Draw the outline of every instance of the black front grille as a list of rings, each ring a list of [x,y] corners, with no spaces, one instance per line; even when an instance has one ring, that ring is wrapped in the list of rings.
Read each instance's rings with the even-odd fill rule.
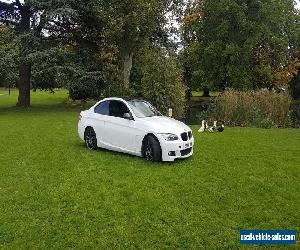
[[[179,151],[181,152],[181,156],[185,156],[191,153],[192,148],[188,148],[184,150]]]
[[[188,138],[191,139],[192,137],[192,132],[190,130],[188,133]]]
[[[181,138],[183,141],[187,141],[188,139],[188,134],[186,133],[182,133],[181,136]]]

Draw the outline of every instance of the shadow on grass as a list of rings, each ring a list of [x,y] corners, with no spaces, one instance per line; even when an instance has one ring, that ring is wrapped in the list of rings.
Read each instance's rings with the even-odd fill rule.
[[[89,150],[86,146],[84,142],[78,142],[77,144],[76,142],[76,147],[86,151],[87,153],[92,152],[101,154],[102,152],[106,156],[114,157],[118,157],[122,162],[129,161],[136,161],[136,163],[140,163],[144,165],[147,165],[151,167],[168,167],[166,166],[174,167],[180,165],[182,166],[182,163],[185,163],[190,161],[192,157],[180,159],[177,159],[173,162],[151,162],[147,161],[141,157],[133,155],[126,153],[114,151],[102,148],[98,148],[95,150]],[[126,157],[127,159],[123,158]]]
[[[27,108],[14,106],[0,106],[0,112],[3,113],[43,113],[46,115],[50,113],[54,113],[71,112],[79,112],[86,109],[90,108],[90,106],[80,105],[73,105],[62,103],[55,103],[51,104],[43,104],[33,105]]]

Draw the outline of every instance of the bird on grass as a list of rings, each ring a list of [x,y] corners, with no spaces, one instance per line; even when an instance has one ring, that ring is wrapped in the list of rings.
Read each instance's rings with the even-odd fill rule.
[[[221,125],[217,127],[217,131],[219,132],[223,132],[225,128],[224,122],[221,121]]]
[[[206,131],[211,132],[209,133],[219,132],[223,132],[225,128],[225,126],[223,122],[221,120],[220,123],[219,121],[220,125],[218,125],[218,121],[214,121],[212,128],[211,126],[210,128],[206,120],[204,120],[203,119],[202,124],[199,130],[197,131],[201,133],[202,133]]]
[[[217,121],[214,121],[213,126],[208,129],[209,132],[214,133],[216,130],[217,132]]]
[[[206,128],[206,124],[207,124],[205,120],[203,120],[202,123],[202,125],[198,131],[198,132],[202,133],[205,132]]]
[[[212,133],[217,132],[223,132],[225,128],[225,126],[223,122],[222,121],[216,122],[218,121],[214,121],[213,126],[208,129],[208,131]]]

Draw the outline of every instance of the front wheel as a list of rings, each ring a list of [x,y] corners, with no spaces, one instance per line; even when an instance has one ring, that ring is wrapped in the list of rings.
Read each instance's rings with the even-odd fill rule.
[[[156,137],[150,135],[146,137],[143,143],[143,147],[142,151],[143,157],[146,161],[156,162],[160,162],[162,159],[162,153],[161,149],[160,144]]]
[[[96,134],[93,128],[89,127],[87,128],[86,128],[84,136],[85,143],[88,149],[93,150],[95,150],[97,147],[97,141]]]

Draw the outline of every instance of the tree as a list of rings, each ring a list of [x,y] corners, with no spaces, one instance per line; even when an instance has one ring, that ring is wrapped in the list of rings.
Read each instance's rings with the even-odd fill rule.
[[[118,57],[120,62],[120,67],[123,72],[123,79],[124,87],[128,89],[130,85],[130,78],[133,62],[134,53],[140,48],[150,41],[155,42],[165,37],[164,29],[167,21],[167,13],[172,10],[177,3],[171,0],[137,0],[112,0],[107,2],[106,9],[109,10],[110,23],[107,28],[108,32],[111,37],[110,42],[116,44],[119,51]]]
[[[199,33],[199,24],[202,14],[203,5],[203,1],[198,2],[192,1],[188,1],[184,13],[184,15],[181,21],[181,33],[183,49],[179,54],[183,69],[184,69],[184,80],[187,87],[187,96],[189,100],[192,96],[192,90],[197,90],[200,88],[207,89],[202,78],[203,70],[202,72],[200,61],[199,59],[200,43],[197,38],[197,34]]]
[[[175,117],[182,118],[186,110],[185,87],[182,82],[182,73],[177,61],[173,55],[169,53],[162,47],[158,46],[154,46],[150,44],[150,45],[141,49],[137,52],[136,66],[140,80],[138,91],[138,95],[153,103],[163,114],[167,114],[169,108],[173,108],[173,113]]]
[[[18,52],[17,53],[16,47],[14,41],[14,33],[12,30],[5,26],[0,24],[0,86],[7,87],[9,87],[16,86],[17,76],[16,71],[17,73],[17,70],[15,62],[15,58]]]
[[[19,81],[18,85],[19,89],[19,96],[17,105],[27,107],[30,105],[30,84],[31,70],[31,66],[26,57],[28,53],[28,49],[30,48],[30,40],[27,36],[31,30],[31,25],[30,21],[33,14],[31,9],[29,5],[25,4],[21,4],[19,0],[17,0],[11,3],[0,2],[0,22],[14,26],[16,31],[20,36],[20,48],[19,77]]]
[[[295,56],[295,31],[299,25],[299,12],[295,9],[293,0],[268,0],[264,1],[254,0],[226,0],[222,1],[212,0],[205,0],[192,9],[195,11],[198,10],[199,18],[191,24],[184,22],[183,27],[185,25],[192,30],[193,35],[192,40],[184,50],[189,57],[195,57],[197,54],[196,64],[194,64],[191,75],[196,75],[199,81],[205,86],[212,88],[222,89],[229,88],[248,89],[286,85],[295,69],[293,66],[299,60]],[[190,18],[191,14],[189,12],[184,20]],[[188,52],[192,45],[195,50]],[[184,41],[188,39],[183,35]]]
[[[72,75],[78,75],[79,71],[82,77],[86,71],[89,73],[99,70],[99,66],[94,65],[100,60],[91,60],[98,53],[102,53],[99,49],[103,43],[102,32],[105,18],[101,14],[101,6],[97,5],[98,1],[88,0],[77,2],[73,1],[65,2],[57,0],[45,0],[41,1],[33,0],[22,2],[16,0],[10,3],[0,1],[0,22],[14,28],[15,40],[17,46],[18,56],[19,80],[17,85],[19,89],[19,94],[17,106],[26,107],[30,106],[30,90],[31,86],[35,88],[50,89],[54,88],[57,75],[63,70],[72,71]],[[79,55],[71,58],[73,62],[69,61],[70,57],[65,60],[61,60],[66,51]]]
[[[21,3],[20,0],[15,0],[14,2],[8,3],[0,1],[0,22],[14,28],[15,39],[14,39],[17,46],[18,57],[19,79],[17,85],[19,89],[19,94],[17,106],[24,107],[30,107],[30,95],[32,72],[32,63],[30,60],[30,55],[38,50],[45,32],[43,30],[50,21],[50,16],[55,18],[55,15],[48,14],[54,9],[50,6],[53,6],[54,1],[26,1]]]
[[[295,99],[299,99],[300,97],[300,64],[299,64],[297,73],[295,74],[289,83],[289,87],[291,96]]]

